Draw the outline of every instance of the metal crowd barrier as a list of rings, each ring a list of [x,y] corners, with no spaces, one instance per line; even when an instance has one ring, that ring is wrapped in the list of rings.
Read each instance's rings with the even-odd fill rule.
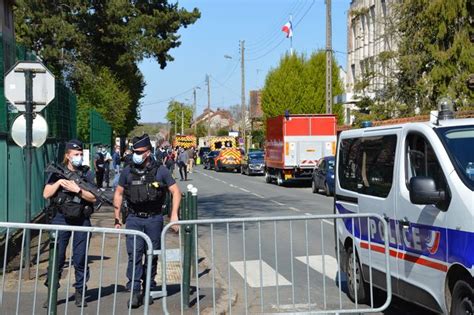
[[[10,223],[0,222],[0,246],[3,257],[0,262],[1,271],[0,280],[0,314],[33,314],[44,313],[43,302],[48,303],[48,314],[79,312],[71,298],[74,293],[71,282],[74,271],[72,258],[73,254],[72,247],[75,235],[80,232],[87,233],[85,266],[89,265],[90,273],[90,279],[86,282],[85,276],[83,286],[87,286],[87,293],[84,289],[80,310],[80,314],[93,312],[99,315],[101,311],[114,314],[131,314],[131,308],[127,304],[128,299],[132,297],[134,291],[127,292],[124,286],[127,281],[126,272],[128,257],[124,242],[126,237],[133,237],[134,247],[139,241],[146,249],[147,275],[151,273],[153,253],[151,240],[147,235],[141,232],[132,230],[90,227],[80,227],[59,225]],[[58,240],[57,236],[60,231],[66,231],[71,233],[64,266],[63,275],[68,279],[60,279],[60,289],[54,286],[58,277],[56,268],[58,247]],[[25,262],[23,256],[25,245],[25,236],[28,229],[33,237],[31,252],[31,264],[29,281],[23,281]],[[139,311],[147,315],[150,302],[150,276],[145,281],[144,304]],[[49,271],[50,287],[43,285]],[[84,300],[88,302],[88,309],[84,308]],[[136,258],[134,254],[133,260],[134,266]],[[131,273],[135,275],[135,267]]]
[[[383,311],[390,305],[392,293],[389,256],[389,231],[386,220],[376,214],[345,214],[341,215],[319,215],[198,220],[187,220],[167,224],[163,230],[161,240],[163,256],[161,260],[163,276],[162,289],[164,293],[162,306],[164,314],[170,314],[168,307],[170,298],[167,293],[168,286],[165,274],[167,267],[166,251],[168,230],[174,225],[180,225],[180,234],[194,234],[192,253],[194,267],[196,271],[191,280],[194,290],[194,301],[190,304],[189,298],[190,290],[186,277],[189,273],[186,269],[191,259],[185,255],[181,255],[181,273],[183,277],[179,287],[181,306],[181,313],[226,313],[230,314],[267,313],[300,313],[323,314],[358,313],[363,314]],[[344,292],[348,285],[340,266],[343,261],[340,252],[341,244],[334,242],[335,230],[344,226],[355,233],[350,237],[353,241],[349,247],[360,256],[366,258],[369,276],[364,280],[368,282],[369,305],[359,303],[357,293],[357,281],[353,281],[356,301],[350,301]],[[373,274],[377,271],[382,272],[387,294],[383,304],[375,300]],[[380,233],[383,241],[377,244],[369,237],[375,232]],[[207,272],[201,272],[200,258],[207,260]],[[362,254],[355,246],[364,240],[366,250]],[[304,247],[296,246],[296,236],[304,239]],[[312,269],[317,258],[320,263],[318,273]],[[353,275],[357,274],[355,256],[353,254]],[[207,277],[207,284],[201,285],[203,274]],[[227,304],[223,309],[220,302],[223,297]],[[250,273],[259,275],[250,281]],[[334,255],[333,259],[327,259],[327,254]],[[379,270],[372,265],[377,261]],[[235,239],[239,240],[239,244],[231,243]],[[176,305],[176,299],[170,302]],[[180,247],[183,240],[180,236]],[[177,312],[174,308],[172,314]]]

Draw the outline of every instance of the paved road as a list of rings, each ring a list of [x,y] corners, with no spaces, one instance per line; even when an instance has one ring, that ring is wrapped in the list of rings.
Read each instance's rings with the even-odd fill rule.
[[[230,294],[237,294],[237,300],[231,311],[239,315],[247,310],[251,313],[260,312],[323,310],[336,309],[340,307],[351,308],[356,307],[339,288],[339,283],[345,291],[345,279],[344,274],[339,278],[334,247],[334,222],[327,220],[305,220],[305,221],[234,224],[217,224],[212,227],[204,226],[199,229],[200,246],[206,250],[206,258],[210,265],[216,265],[219,273],[226,282],[230,283]],[[310,187],[303,184],[298,184],[287,187],[266,184],[263,177],[250,177],[232,173],[219,173],[198,167],[187,182],[182,182],[181,187],[190,183],[199,188],[199,219],[205,219],[289,216],[306,217],[333,213],[333,198],[318,194],[312,194]],[[396,299],[384,314],[429,314],[414,306]],[[383,295],[377,292],[375,303],[384,303]],[[369,307],[364,304],[358,307]]]

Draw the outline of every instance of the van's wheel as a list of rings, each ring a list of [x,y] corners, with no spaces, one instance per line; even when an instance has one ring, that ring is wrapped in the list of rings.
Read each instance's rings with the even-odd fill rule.
[[[319,189],[317,188],[314,180],[312,180],[312,193],[317,193]]]
[[[451,302],[451,310],[450,315],[461,315],[470,314],[470,315],[474,314],[474,295],[473,288],[466,282],[462,280],[458,280],[455,285],[453,290]]]
[[[277,175],[277,184],[278,186],[282,186],[284,185],[284,181],[282,177],[282,173],[279,171]]]
[[[364,282],[361,268],[358,256],[353,250],[351,245],[347,250],[346,270],[347,274],[347,290],[349,298],[354,302],[356,301],[356,290],[357,292],[357,300],[358,304],[363,304],[367,302],[367,284]],[[355,274],[354,271],[354,255],[355,257]]]
[[[271,183],[272,181],[272,180],[268,171],[267,169],[265,172],[265,182],[267,183]]]
[[[326,196],[331,196],[331,195],[328,184],[327,183],[326,181],[325,183],[325,192]]]

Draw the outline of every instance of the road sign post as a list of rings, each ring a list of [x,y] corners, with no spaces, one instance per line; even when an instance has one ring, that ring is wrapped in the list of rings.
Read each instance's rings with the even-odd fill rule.
[[[50,103],[54,99],[55,91],[54,76],[49,72],[45,66],[38,62],[19,62],[5,75],[5,97],[16,107],[21,111],[25,111],[24,115],[26,124],[26,130],[24,150],[26,167],[25,208],[25,222],[30,224],[31,218],[31,182],[32,164],[33,142],[33,118],[34,112],[40,111]],[[25,244],[24,257],[25,269],[24,276],[27,281],[30,277],[30,230],[25,230]],[[24,86],[24,92],[22,91]]]
[[[25,208],[25,222],[28,223],[31,221],[31,174],[32,152],[32,134],[33,112],[33,105],[32,86],[33,74],[31,70],[27,70],[25,73],[26,99],[25,106],[26,110],[25,114],[26,126],[26,144],[25,148],[26,160],[26,185]],[[25,258],[25,279],[29,280],[30,276],[30,231],[28,230],[26,231]]]

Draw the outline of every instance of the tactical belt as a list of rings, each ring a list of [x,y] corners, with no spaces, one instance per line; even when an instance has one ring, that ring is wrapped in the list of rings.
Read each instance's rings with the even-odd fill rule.
[[[147,218],[151,217],[155,215],[160,215],[161,213],[161,211],[145,212],[135,211],[129,208],[130,213],[133,214],[138,217],[143,218]]]

